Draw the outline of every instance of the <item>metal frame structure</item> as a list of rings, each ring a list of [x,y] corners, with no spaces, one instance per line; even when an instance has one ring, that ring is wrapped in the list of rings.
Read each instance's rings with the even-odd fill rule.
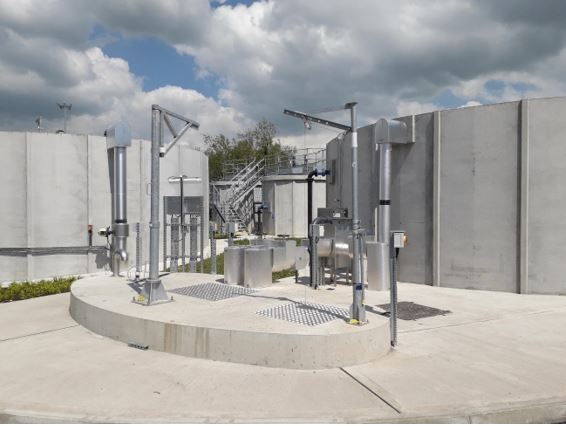
[[[185,182],[192,183],[201,183],[202,179],[198,177],[189,177],[183,174],[177,176],[172,176],[168,178],[169,183],[174,183],[178,182],[180,189],[180,231],[181,245],[182,271],[185,272],[185,268],[186,264],[185,259],[186,247],[186,228],[184,206],[184,186]]]
[[[350,311],[350,324],[360,325],[366,322],[364,302],[364,286],[362,278],[362,234],[359,217],[358,208],[358,173],[357,108],[357,102],[350,102],[340,106],[327,108],[319,111],[320,113],[344,110],[350,110],[350,125],[345,125],[297,111],[285,109],[284,114],[292,116],[296,118],[302,119],[305,124],[312,122],[326,126],[336,128],[351,133],[352,151],[352,221],[353,255],[352,276],[353,286],[352,284],[353,299]]]
[[[152,105],[151,150],[151,209],[150,232],[150,248],[149,277],[145,282],[138,302],[149,305],[170,301],[159,277],[159,234],[160,224],[159,220],[160,192],[159,184],[160,172],[160,157],[164,157],[178,140],[191,128],[198,129],[200,125],[198,122],[170,111],[156,104]],[[164,144],[163,124],[164,122],[173,137],[169,144]],[[172,118],[179,120],[184,124],[178,132],[171,123]]]

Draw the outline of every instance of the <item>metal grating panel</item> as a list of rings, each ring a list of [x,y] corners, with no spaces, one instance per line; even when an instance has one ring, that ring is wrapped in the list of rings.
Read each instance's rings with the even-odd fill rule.
[[[349,312],[345,309],[333,306],[311,303],[305,303],[291,302],[291,303],[280,305],[255,312],[259,315],[286,321],[298,323],[311,326],[319,325],[331,321],[339,319],[347,321],[349,318]]]
[[[178,288],[168,291],[180,295],[193,297],[211,301],[215,301],[222,300],[239,296],[251,294],[256,292],[256,290],[232,285],[211,282],[201,284]]]
[[[397,318],[404,320],[414,320],[442,315],[445,315],[452,312],[448,310],[443,310],[414,303],[414,302],[404,302],[398,302],[397,307]],[[376,306],[382,309],[389,313],[390,309],[390,304],[381,304]]]

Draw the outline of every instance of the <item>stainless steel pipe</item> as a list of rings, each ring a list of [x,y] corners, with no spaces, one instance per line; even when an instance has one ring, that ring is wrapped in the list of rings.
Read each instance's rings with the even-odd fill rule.
[[[112,238],[110,254],[110,259],[111,269],[114,276],[119,276],[121,263],[128,261],[127,242],[127,238],[129,235],[129,226],[127,222],[127,160],[126,151],[127,147],[131,146],[131,134],[129,126],[125,123],[119,123],[105,132],[108,152],[111,170],[112,213],[110,232]]]

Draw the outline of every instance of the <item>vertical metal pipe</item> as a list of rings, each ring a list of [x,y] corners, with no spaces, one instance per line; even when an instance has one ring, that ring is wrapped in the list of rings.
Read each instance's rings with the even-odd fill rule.
[[[161,121],[161,112],[154,104],[152,107],[152,132],[151,159],[151,183],[150,242],[149,283],[159,283],[159,270],[158,266],[159,256],[159,230],[160,226],[159,217],[159,212],[160,196],[159,192],[160,164]]]
[[[129,232],[129,228],[127,222],[127,179],[126,156],[126,146],[115,146],[113,149],[113,161],[112,165],[113,171],[113,186],[112,213],[113,217],[112,232],[111,268],[114,276],[119,276],[120,270],[121,262],[128,259],[126,242]]]
[[[114,192],[115,202],[113,203],[114,211],[114,221],[118,223],[127,223],[127,176],[126,153],[126,147],[122,146],[118,146],[114,148]]]
[[[391,234],[389,245],[390,245],[390,275],[391,279],[390,286],[390,338],[392,347],[397,345],[397,293],[396,250],[393,246],[394,246],[392,239],[393,239],[393,234]]]
[[[379,145],[380,161],[379,168],[380,172],[379,193],[379,226],[377,235],[378,241],[389,245],[390,221],[390,201],[391,179],[391,162],[392,144],[388,143]]]
[[[190,248],[189,269],[191,273],[197,272],[196,267],[196,261],[198,249],[197,244],[197,218],[191,214],[190,219],[189,232],[190,244]]]
[[[378,214],[378,220],[376,223],[375,235],[377,242],[376,257],[370,260],[377,263],[376,271],[377,273],[375,287],[376,290],[387,290],[390,285],[390,255],[389,251],[390,227],[390,213],[391,207],[390,194],[391,190],[392,150],[392,144],[388,143],[378,144],[379,150],[379,204],[377,208]]]
[[[319,268],[318,264],[319,260],[317,246],[319,238],[319,233],[320,229],[318,224],[310,224],[309,226],[311,234],[310,243],[310,248],[309,252],[310,256],[310,286],[316,289],[318,286],[318,276]]]
[[[200,272],[204,274],[204,261],[205,233],[204,224],[205,226],[204,204],[204,195],[203,197],[202,208],[200,218],[200,252]]]
[[[313,221],[312,206],[312,197],[314,176],[315,176],[317,171],[315,170],[310,172],[307,177],[307,219],[308,237],[311,248],[313,245],[313,241],[312,229],[311,225]],[[309,269],[310,287],[316,287],[316,282],[312,279],[316,274],[314,267],[313,250],[309,248]]]
[[[211,253],[211,274],[216,274],[217,272],[216,250],[216,240],[214,237],[214,227],[212,223],[210,225],[210,231]]]
[[[184,175],[181,175],[179,180],[180,188],[180,230],[181,246],[182,272],[186,272],[185,268],[186,266],[186,226],[185,222],[184,199]]]
[[[164,271],[167,267],[167,229],[169,225],[168,226],[167,219],[167,215],[164,207],[163,216],[162,214],[163,224],[163,234],[162,251],[163,265],[163,269]]]
[[[182,237],[180,236],[182,231],[179,224],[179,219],[174,215],[171,219],[171,239],[170,237],[171,244],[170,267],[170,272],[174,273],[178,272],[179,248],[179,241]]]
[[[357,113],[355,104],[350,104],[351,118],[352,166],[352,223],[353,245],[353,269],[352,273],[353,289],[353,300],[351,312],[351,322],[357,324],[365,322],[365,309],[363,304],[364,290],[364,286],[361,278],[362,274],[361,271],[362,267],[361,260],[361,233],[358,206],[358,156],[357,123]]]
[[[142,252],[142,248],[141,243],[142,245],[141,234],[141,225],[138,221],[135,226],[136,236],[136,261],[135,266],[136,270],[135,275],[135,280],[138,281],[140,277],[141,273],[141,268],[142,258],[141,260]]]

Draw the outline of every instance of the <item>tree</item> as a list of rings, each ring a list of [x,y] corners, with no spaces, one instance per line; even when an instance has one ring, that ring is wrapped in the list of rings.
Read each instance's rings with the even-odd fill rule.
[[[229,164],[243,167],[251,161],[263,159],[269,160],[277,157],[281,161],[289,160],[295,150],[289,146],[282,145],[279,140],[275,139],[277,131],[274,124],[264,119],[253,128],[237,134],[235,138],[229,139],[225,135],[221,134],[215,136],[207,135],[204,136],[204,141],[207,147],[206,153],[209,157],[209,171],[211,180],[218,180],[223,178],[232,169],[227,167]]]

